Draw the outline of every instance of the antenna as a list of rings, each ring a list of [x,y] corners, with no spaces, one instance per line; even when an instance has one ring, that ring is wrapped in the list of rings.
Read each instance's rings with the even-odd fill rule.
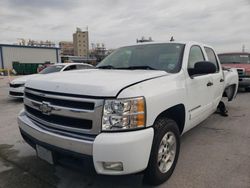
[[[176,41],[175,40],[173,36],[172,36],[170,40],[170,42]]]

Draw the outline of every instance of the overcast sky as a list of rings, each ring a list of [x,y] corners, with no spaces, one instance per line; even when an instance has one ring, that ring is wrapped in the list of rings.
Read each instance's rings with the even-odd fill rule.
[[[88,26],[89,31],[90,43],[105,43],[108,48],[115,48],[123,45],[134,44],[137,38],[143,36],[147,37],[151,36],[154,41],[167,41],[173,35],[176,40],[189,40],[201,42],[214,46],[218,52],[229,51],[241,51],[243,43],[248,51],[250,51],[250,0],[0,0],[0,43],[17,43],[17,38],[21,38],[37,40],[50,40],[56,42],[63,40],[69,41],[73,40],[72,34],[77,27],[84,29]]]

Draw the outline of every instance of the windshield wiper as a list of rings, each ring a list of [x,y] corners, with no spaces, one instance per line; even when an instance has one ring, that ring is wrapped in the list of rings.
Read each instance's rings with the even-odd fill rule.
[[[96,68],[105,69],[115,69],[115,67],[111,65],[106,65],[104,66],[100,66]]]
[[[150,66],[128,66],[130,67],[118,68],[121,69],[132,69],[130,70],[139,69],[152,70],[158,70]]]

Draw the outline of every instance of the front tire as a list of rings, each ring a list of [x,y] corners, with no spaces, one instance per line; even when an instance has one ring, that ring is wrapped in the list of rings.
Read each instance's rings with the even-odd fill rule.
[[[175,168],[178,159],[180,146],[180,135],[177,123],[174,120],[166,118],[162,117],[164,118],[159,118],[156,122],[154,126],[155,130],[154,137],[148,166],[145,172],[144,178],[144,182],[145,182],[152,185],[158,185],[164,182],[169,179],[173,172]]]

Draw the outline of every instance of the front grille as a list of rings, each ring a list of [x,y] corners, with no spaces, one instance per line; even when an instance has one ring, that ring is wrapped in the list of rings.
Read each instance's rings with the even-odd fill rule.
[[[16,96],[21,96],[19,97],[23,96],[23,93],[17,92],[9,91],[9,95]]]
[[[76,95],[71,95],[60,93],[49,92],[30,88],[25,88],[24,101],[25,108],[27,116],[38,126],[52,132],[71,136],[73,137],[85,135],[93,136],[99,134],[101,129],[102,111],[104,100],[102,99],[96,99],[82,98]]]
[[[46,98],[42,96],[35,95],[31,93],[26,92],[25,94],[27,98],[37,101],[41,102],[44,101],[49,102],[54,105],[62,106],[72,108],[82,109],[89,110],[93,110],[94,108],[94,103],[89,102],[73,101],[66,100],[60,99],[50,98]]]
[[[17,88],[25,85],[23,84],[11,84],[10,82],[9,86],[13,88]]]
[[[75,128],[86,129],[91,129],[92,127],[92,121],[90,120],[81,119],[77,118],[73,118],[61,116],[55,115],[46,115],[41,112],[42,111],[36,110],[34,109],[26,105],[25,104],[25,108],[28,113],[42,120],[46,121],[50,123],[57,124],[64,126]]]

